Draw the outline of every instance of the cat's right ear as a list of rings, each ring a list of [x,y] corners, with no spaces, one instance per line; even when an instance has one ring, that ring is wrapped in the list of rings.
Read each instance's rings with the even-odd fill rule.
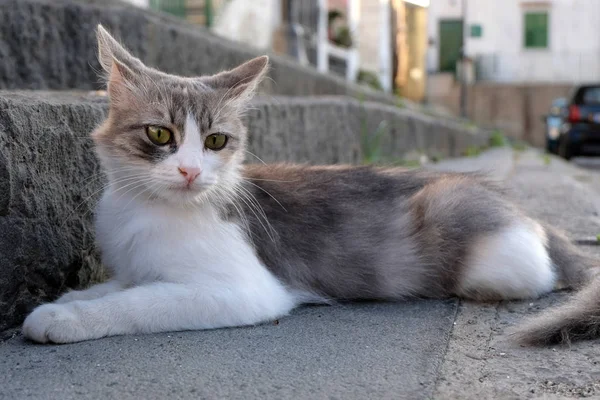
[[[133,56],[116,40],[111,35],[102,25],[97,26],[98,56],[99,62],[106,74],[108,92],[111,100],[115,100],[126,94],[126,90],[134,85],[136,77],[140,75],[141,71],[145,66],[141,61]]]
[[[226,90],[225,99],[231,99],[236,101],[241,104],[246,103],[255,93],[258,86],[268,71],[269,63],[269,58],[266,56],[261,56],[248,61],[237,67],[231,70],[214,75],[200,78],[202,82],[214,88]]]

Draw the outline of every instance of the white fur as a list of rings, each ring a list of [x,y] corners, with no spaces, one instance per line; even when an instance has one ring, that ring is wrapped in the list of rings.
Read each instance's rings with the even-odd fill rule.
[[[68,293],[53,304],[42,305],[27,317],[23,326],[24,335],[35,341],[65,343],[121,334],[203,329],[255,324],[285,315],[298,303],[297,298],[280,283],[260,261],[238,225],[220,219],[217,211],[206,203],[176,207],[163,201],[150,201],[109,188],[104,194],[98,206],[96,218],[96,238],[102,253],[104,264],[114,272],[114,280],[82,291]],[[209,174],[213,162],[211,155],[204,151],[200,133],[193,119],[187,118],[191,127],[186,127],[186,145],[167,163],[161,163],[161,168],[176,168],[181,165],[202,168],[202,175]],[[181,183],[186,181],[179,176]]]
[[[95,285],[85,290],[77,291],[70,291],[64,294],[53,303],[60,304],[67,303],[78,300],[89,300],[99,298],[111,293],[124,289],[123,284],[117,280],[113,279],[103,283]]]
[[[480,299],[517,299],[532,298],[551,291],[556,283],[557,277],[552,267],[552,263],[545,246],[546,238],[543,228],[533,221],[524,221],[482,238],[474,246],[466,264],[466,270],[460,284],[459,295]]]
[[[102,199],[98,210],[97,225],[97,239],[103,254],[103,261],[114,270],[116,282],[107,283],[99,290],[95,287],[86,291],[68,294],[73,298],[92,299],[39,306],[25,321],[23,331],[26,336],[38,342],[54,341],[62,343],[97,338],[109,335],[161,331],[202,329],[254,324],[281,316],[289,312],[296,304],[295,298],[260,262],[237,225],[219,220],[216,211],[207,207],[195,210],[173,209],[165,205],[129,204],[127,198],[117,199],[108,191]]]

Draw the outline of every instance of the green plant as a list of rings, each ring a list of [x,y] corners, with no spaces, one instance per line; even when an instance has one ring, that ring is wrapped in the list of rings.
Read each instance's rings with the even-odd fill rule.
[[[429,156],[429,160],[433,163],[437,163],[443,160],[444,158],[444,156],[437,152],[435,152]]]
[[[551,164],[551,155],[547,153],[544,153],[542,156],[542,157],[544,164],[545,165],[547,166]]]
[[[384,90],[377,75],[370,71],[363,70],[359,70],[356,80],[357,80],[357,83],[362,83],[367,85],[374,89],[379,91]]]
[[[513,150],[520,152],[525,151],[526,149],[526,145],[524,142],[520,141],[516,141],[512,143],[512,146]]]
[[[470,157],[476,157],[481,154],[482,150],[482,148],[478,146],[475,146],[471,145],[473,146],[468,146],[466,150],[465,151],[465,156]]]
[[[506,139],[502,131],[498,130],[494,130],[490,136],[489,142],[489,146],[492,147],[502,147],[506,145]]]
[[[363,155],[363,163],[368,164],[378,164],[384,161],[383,157],[381,153],[382,148],[381,143],[383,137],[388,131],[387,121],[381,121],[374,133],[370,133],[366,125],[366,119],[363,118],[361,138],[362,151]]]
[[[331,38],[332,42],[341,47],[350,48],[353,44],[353,40],[352,35],[348,26],[340,26],[336,31]]]
[[[477,126],[473,121],[469,120],[464,120],[463,123],[464,127],[466,127],[468,129],[476,129],[477,127]]]
[[[347,48],[352,47],[353,41],[352,34],[348,26],[344,24],[344,15],[342,11],[338,9],[334,9],[329,11],[328,16],[328,32],[329,40],[339,46]]]
[[[342,19],[344,14],[343,14],[341,10],[337,9],[333,9],[328,12],[328,21],[329,25],[330,25],[338,19]]]

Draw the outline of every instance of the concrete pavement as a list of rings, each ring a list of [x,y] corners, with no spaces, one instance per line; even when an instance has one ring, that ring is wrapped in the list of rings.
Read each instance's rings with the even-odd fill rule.
[[[510,337],[511,328],[527,317],[568,298],[568,293],[557,293],[538,300],[523,302],[504,302],[484,305],[461,301],[436,389],[434,398],[473,399],[517,399],[526,398],[543,399],[587,397],[600,398],[600,341],[576,343],[569,347],[523,348],[514,344]],[[506,180],[516,199],[531,215],[567,231],[572,239],[594,236],[600,232],[600,220],[598,216],[600,194],[600,174],[580,169],[558,158],[543,156],[541,152],[528,151],[512,153],[512,169],[506,169]],[[583,249],[600,256],[599,246],[587,246]],[[486,158],[496,163],[490,155],[484,154],[479,162]],[[447,168],[452,169],[459,162],[450,161]],[[494,150],[503,153],[508,153],[507,149]]]
[[[369,303],[303,308],[276,323],[248,328],[111,338],[64,346],[42,346],[26,343],[18,334],[0,344],[0,399],[144,398],[329,399],[426,399],[551,398],[600,397],[600,341],[595,341],[554,348],[521,348],[510,340],[510,328],[524,318],[565,299],[569,294],[558,293],[536,301],[483,304],[455,301],[419,301],[395,304]],[[445,161],[431,167],[438,169],[455,170],[486,169],[499,179],[506,179],[518,201],[535,216],[567,230],[573,238],[594,236],[600,232],[599,208],[600,174],[580,169],[557,159],[548,160],[534,151],[517,152],[504,148],[484,153],[480,157]],[[586,250],[600,255],[596,247],[590,245]]]
[[[205,399],[229,398],[238,399],[302,399],[323,398],[332,399],[369,398],[394,399],[399,392],[414,399],[431,397],[445,350],[457,305],[455,301],[409,302],[403,305],[370,303],[330,307],[309,307],[298,310],[291,316],[274,323],[251,328],[160,334],[135,337],[117,337],[63,346],[42,346],[25,343],[19,336],[0,346],[0,390],[6,399],[32,398],[39,399],[164,399],[168,398]]]

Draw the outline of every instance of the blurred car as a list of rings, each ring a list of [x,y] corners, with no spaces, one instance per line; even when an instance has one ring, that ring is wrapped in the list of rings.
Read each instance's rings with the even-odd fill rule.
[[[558,154],[558,144],[561,131],[564,127],[566,118],[568,114],[568,102],[566,98],[557,98],[552,103],[549,114],[542,117],[542,119],[545,124],[545,134],[546,150],[553,154]]]
[[[556,145],[558,155],[568,160],[574,156],[585,155],[600,155],[600,84],[596,85],[587,85],[576,87],[572,95],[568,100],[567,109],[562,118],[562,124],[559,130],[560,131]]]

